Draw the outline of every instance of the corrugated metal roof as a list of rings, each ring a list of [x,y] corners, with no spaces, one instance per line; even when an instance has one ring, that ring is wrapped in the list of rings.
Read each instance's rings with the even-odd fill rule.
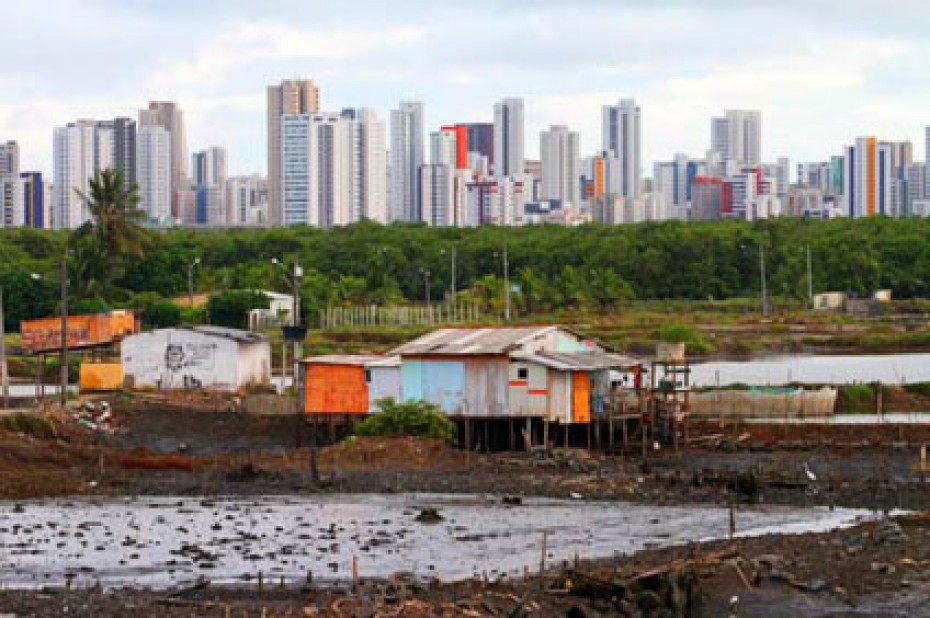
[[[527,342],[559,328],[555,326],[521,327],[462,329],[440,329],[416,339],[395,349],[390,353],[398,355],[472,355],[505,354]]]
[[[181,328],[206,335],[227,338],[242,343],[261,343],[269,341],[267,337],[261,334],[250,331],[216,326],[204,325],[198,325],[196,326],[183,326]]]
[[[301,360],[300,363],[311,364],[343,365],[358,366],[390,367],[400,365],[400,358],[395,356],[367,355],[360,354],[356,355],[324,355],[307,357]]]
[[[631,357],[617,354],[600,352],[581,353],[541,352],[534,354],[515,354],[512,358],[536,363],[559,370],[568,371],[592,371],[604,369],[616,369],[632,367],[641,363]]]

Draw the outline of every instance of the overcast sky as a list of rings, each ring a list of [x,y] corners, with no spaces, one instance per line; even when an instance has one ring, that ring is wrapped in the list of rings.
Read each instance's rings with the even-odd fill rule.
[[[537,155],[539,131],[551,124],[566,124],[582,133],[582,152],[594,151],[600,142],[600,106],[633,95],[643,107],[643,145],[647,176],[652,162],[682,151],[700,157],[709,145],[709,118],[728,107],[762,109],[765,159],[787,154],[793,162],[824,159],[859,134],[914,141],[916,157],[923,159],[923,128],[930,120],[930,4],[923,0],[656,0],[637,2],[622,0],[423,0],[3,0],[0,46],[0,138],[20,141],[24,169],[51,170],[52,128],[80,117],[102,118],[133,115],[151,99],[177,99],[186,114],[189,150],[216,144],[228,147],[231,174],[265,171],[265,86],[287,77],[311,77],[320,84],[322,108],[374,107],[384,118],[401,97],[424,100],[428,128],[457,121],[491,121],[493,101],[508,95],[526,97],[527,156]]]

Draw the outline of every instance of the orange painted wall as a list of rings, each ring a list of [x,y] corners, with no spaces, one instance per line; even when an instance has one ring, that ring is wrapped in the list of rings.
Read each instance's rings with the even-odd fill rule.
[[[107,391],[112,391],[121,389],[123,385],[123,369],[120,363],[82,363],[80,366],[79,381],[80,392]]]
[[[588,373],[583,371],[576,371],[572,373],[572,418],[574,423],[590,423],[590,383]]]
[[[107,314],[98,314],[68,316],[68,345],[75,347],[107,343],[125,335],[138,332],[134,314],[128,310]],[[60,349],[61,325],[59,316],[21,321],[21,333],[23,346],[31,351]]]
[[[367,414],[369,409],[368,392],[364,367],[351,365],[307,364],[305,378],[305,414]]]

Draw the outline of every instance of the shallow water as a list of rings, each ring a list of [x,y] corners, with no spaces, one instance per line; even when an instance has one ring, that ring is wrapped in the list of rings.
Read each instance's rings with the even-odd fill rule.
[[[0,505],[0,584],[10,588],[62,584],[70,573],[76,586],[99,582],[105,586],[129,585],[162,588],[189,582],[202,575],[215,582],[246,582],[262,572],[267,582],[303,581],[311,570],[315,580],[350,578],[353,555],[357,557],[361,577],[383,577],[400,570],[451,580],[485,572],[492,577],[504,572],[515,575],[538,568],[543,532],[547,533],[550,565],[577,555],[588,559],[632,552],[651,545],[667,545],[728,535],[728,511],[719,507],[658,507],[625,503],[526,499],[521,506],[502,506],[498,499],[469,496],[405,495],[340,495],[336,496],[207,499],[177,498],[92,500],[54,500]],[[850,524],[869,514],[864,511],[769,506],[740,510],[736,517],[740,535],[823,530]],[[438,505],[445,521],[428,525],[414,521],[419,506]]]

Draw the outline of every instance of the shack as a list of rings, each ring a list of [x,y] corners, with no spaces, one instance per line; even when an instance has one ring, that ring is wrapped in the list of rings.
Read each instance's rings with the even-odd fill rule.
[[[67,319],[67,345],[69,349],[75,350],[110,346],[126,336],[140,331],[134,312],[126,310],[117,310],[105,313],[95,314],[69,315]],[[60,350],[62,325],[60,316],[21,321],[20,329],[23,347],[32,354],[40,354]]]
[[[301,362],[303,367],[304,389],[303,397],[305,414],[319,420],[324,419],[328,422],[350,423],[375,411],[378,399],[390,397],[401,400],[400,358],[371,355],[326,355],[305,358]]]
[[[250,385],[268,383],[270,379],[271,345],[267,337],[248,331],[212,326],[184,326],[156,330],[133,335],[124,339],[121,350],[121,361],[127,385],[134,388],[179,389],[204,389],[237,392]]]
[[[590,440],[590,423],[603,419],[614,373],[641,369],[641,364],[627,357],[612,353],[604,345],[557,326],[512,328],[444,329],[435,331],[397,348],[392,353],[401,357],[402,394],[406,400],[423,399],[434,403],[459,424],[462,442],[469,448],[480,445],[486,448],[516,448],[530,444],[550,443],[550,438],[567,445]]]

